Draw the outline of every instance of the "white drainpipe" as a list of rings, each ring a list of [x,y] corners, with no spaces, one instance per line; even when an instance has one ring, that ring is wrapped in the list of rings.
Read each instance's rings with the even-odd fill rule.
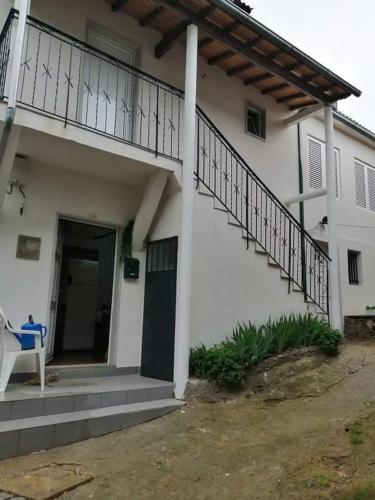
[[[342,330],[342,313],[341,300],[338,244],[337,227],[336,193],[335,172],[334,149],[334,130],[333,111],[331,106],[326,105],[324,109],[325,125],[326,159],[327,185],[327,205],[328,227],[328,239],[329,255],[331,259],[330,268],[330,279],[329,283],[330,289],[330,309],[331,323],[333,327]]]
[[[179,399],[183,398],[186,384],[189,374],[189,360],[191,317],[192,258],[193,209],[194,195],[195,142],[197,67],[198,41],[198,27],[190,24],[187,29],[186,42],[186,62],[183,142],[184,148],[182,190],[182,210],[181,233],[179,244],[178,261],[178,271],[175,342],[174,378],[175,386],[175,397]]]

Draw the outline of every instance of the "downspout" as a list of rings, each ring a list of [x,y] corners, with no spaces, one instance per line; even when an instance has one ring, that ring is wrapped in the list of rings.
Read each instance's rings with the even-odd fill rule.
[[[301,151],[301,127],[300,122],[297,123],[298,159],[298,168],[299,190],[299,194],[303,194],[304,190],[304,186],[303,167]],[[307,301],[306,286],[306,268],[305,245],[304,235],[301,231],[301,242],[302,264],[302,286],[304,297],[305,302]],[[299,204],[299,218],[302,229],[305,229],[305,222],[304,203],[302,200]]]
[[[14,45],[14,55],[11,67],[10,75],[9,92],[8,103],[3,127],[0,139],[0,170],[3,163],[4,159],[14,123],[16,110],[17,95],[19,79],[19,69],[21,64],[21,60],[23,48],[27,17],[30,5],[30,0],[19,0],[18,4],[19,8],[19,15],[15,40]]]

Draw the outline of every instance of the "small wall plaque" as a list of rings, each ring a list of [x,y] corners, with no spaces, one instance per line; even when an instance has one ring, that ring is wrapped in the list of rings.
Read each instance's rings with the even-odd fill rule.
[[[17,250],[16,257],[20,259],[32,260],[36,261],[40,259],[41,238],[23,235],[18,235]]]

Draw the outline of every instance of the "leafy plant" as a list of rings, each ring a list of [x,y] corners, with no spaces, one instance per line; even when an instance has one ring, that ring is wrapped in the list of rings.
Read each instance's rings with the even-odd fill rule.
[[[296,348],[308,346],[319,346],[327,355],[335,355],[338,351],[338,346],[342,338],[341,333],[337,330],[333,329],[323,320],[308,314],[306,315],[293,315],[289,317],[283,316],[274,322],[270,320],[265,324],[258,327],[250,322],[237,325],[234,329],[231,337],[226,339],[222,342],[209,347],[201,345],[191,349],[190,362],[190,372],[192,376],[218,382],[223,384],[238,385],[242,382],[249,370],[254,366],[266,358],[284,351],[290,348]]]
[[[126,226],[122,232],[121,240],[121,244],[120,255],[121,261],[124,261],[126,257],[132,257],[132,240],[133,234],[134,220],[129,220],[128,224]]]

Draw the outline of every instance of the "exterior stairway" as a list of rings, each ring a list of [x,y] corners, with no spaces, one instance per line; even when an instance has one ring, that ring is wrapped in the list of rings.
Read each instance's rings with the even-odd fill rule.
[[[239,228],[239,233],[246,242],[247,250],[252,246],[256,253],[263,254],[269,266],[279,270],[281,279],[288,281],[288,292],[298,292],[303,294],[305,302],[311,304],[317,314],[329,318],[328,290],[329,274],[329,257],[302,227],[294,217],[261,180],[202,110],[198,106],[197,111],[197,160],[195,173],[198,192],[214,198],[214,208],[228,214],[228,223]]]
[[[59,381],[51,383],[46,389],[45,393],[41,395],[39,386],[32,387],[21,384],[9,384],[7,392],[0,396],[0,459],[8,458],[54,447],[61,446],[126,428],[164,415],[181,406],[183,403],[174,399],[173,393],[174,387],[172,383],[142,377],[138,375],[122,375],[120,369],[118,375],[104,376],[88,376],[86,372],[86,378],[76,378],[77,374],[72,370],[72,377],[66,372],[61,375]],[[91,375],[95,375],[95,371],[91,371]]]

